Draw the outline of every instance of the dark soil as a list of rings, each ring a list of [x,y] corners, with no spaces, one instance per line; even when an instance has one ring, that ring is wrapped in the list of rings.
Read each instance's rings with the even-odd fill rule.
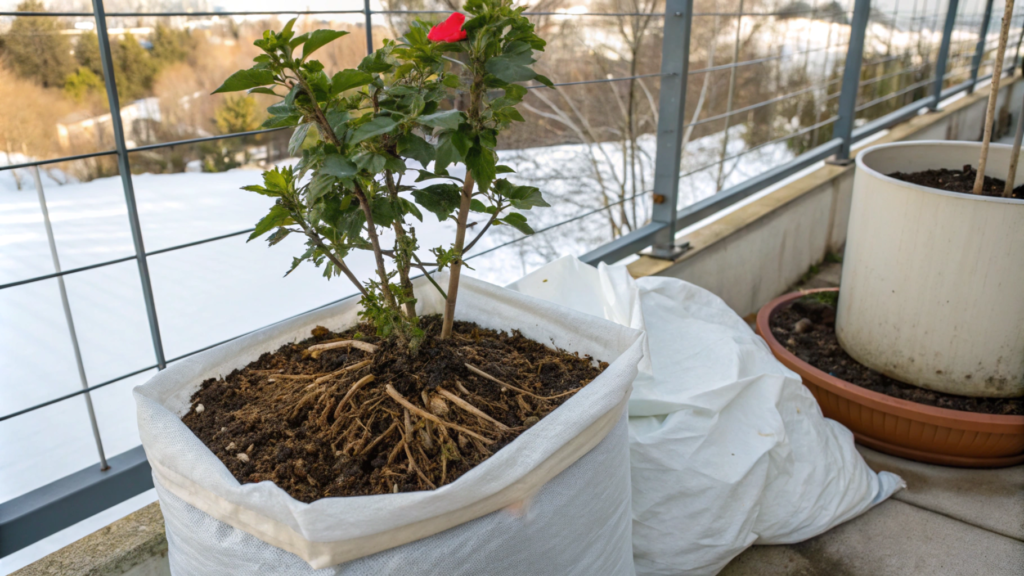
[[[895,380],[868,368],[852,358],[841,348],[834,331],[835,309],[827,293],[817,293],[794,301],[790,306],[777,310],[770,320],[771,333],[788,350],[802,360],[835,377],[885,395],[926,405],[956,410],[997,415],[1024,415],[1024,399],[1012,398],[976,398],[953,395],[928,390]]]
[[[509,334],[481,328],[472,323],[456,322],[453,337],[442,342],[434,336],[440,332],[441,317],[424,317],[421,325],[428,335],[414,356],[399,342],[362,335],[355,329],[338,335],[318,326],[311,338],[262,355],[258,360],[222,379],[207,379],[192,398],[192,407],[182,420],[218,457],[242,484],[270,480],[300,501],[309,502],[326,497],[366,495],[431,489],[453,482],[559,406],[599,375],[608,364],[541,345],[515,332]],[[313,345],[354,341],[358,343],[316,352],[307,350]],[[499,384],[473,371],[467,364],[505,384]],[[370,352],[356,348],[371,343]],[[474,407],[486,416],[474,415]]]
[[[907,182],[947,191],[972,195],[977,172],[970,164],[964,166],[962,170],[934,169],[911,173],[895,172],[888,176]],[[1006,181],[986,176],[984,182],[981,196],[1002,197]],[[1024,184],[1015,188],[1012,193],[1011,198],[1024,199]]]

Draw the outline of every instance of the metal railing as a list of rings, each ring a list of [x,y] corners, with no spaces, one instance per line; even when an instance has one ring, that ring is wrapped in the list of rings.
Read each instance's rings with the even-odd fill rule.
[[[870,0],[853,0],[852,11],[823,13],[817,6],[804,12],[745,12],[742,0],[736,12],[693,12],[693,0],[665,0],[662,34],[661,68],[659,73],[555,83],[559,87],[620,82],[651,77],[659,78],[653,190],[630,195],[539,229],[538,235],[576,222],[621,204],[650,197],[650,222],[636,224],[635,229],[581,256],[586,263],[615,262],[648,248],[654,257],[674,258],[686,249],[676,244],[676,231],[698,222],[822,160],[848,164],[852,144],[916,115],[924,108],[937,109],[941,100],[973,88],[988,76],[979,76],[992,41],[993,0],[987,0],[982,18],[976,19],[977,42],[953,45],[952,38],[965,30],[958,16],[960,0],[935,0],[946,2],[944,15],[917,4],[903,21],[916,28],[920,49],[914,52],[865,54],[865,44],[873,17]],[[177,17],[294,14],[363,14],[367,53],[373,52],[373,15],[410,13],[406,11],[374,11],[367,0],[361,10],[328,11],[105,13],[103,0],[93,0],[93,12],[0,12],[0,16],[94,17],[115,145],[115,149],[1,166],[0,171],[30,168],[45,223],[55,272],[0,284],[0,291],[56,278],[60,288],[65,316],[79,370],[81,389],[1,415],[0,422],[82,395],[86,401],[100,463],[0,505],[0,558],[152,486],[141,448],[107,459],[89,393],[217,346],[220,342],[170,358],[166,357],[148,263],[150,257],[248,234],[252,228],[146,251],[131,171],[131,153],[272,133],[278,130],[260,130],[128,147],[122,120],[107,20],[116,17]],[[115,156],[127,210],[134,254],[70,269],[62,269],[49,222],[45,194],[38,169],[54,164],[107,156]],[[154,357],[153,363],[99,383],[88,383],[63,282],[67,276],[131,261],[136,263]],[[828,23],[828,39],[825,47],[810,48],[810,33],[803,50],[742,60],[740,24],[743,20],[802,16]],[[811,57],[825,56],[826,80],[755,102],[741,103],[735,98],[740,74],[757,67],[803,59],[805,70]],[[728,151],[730,129],[745,116],[764,114],[794,102],[809,102],[816,109],[807,124],[783,135],[771,134],[735,154]],[[730,62],[718,65],[711,54],[705,67],[691,67],[692,23],[695,18],[736,19],[735,41]],[[726,164],[778,145],[793,146],[792,159],[732,186],[723,186],[721,175]],[[691,99],[699,79],[720,72],[729,74],[725,110],[699,110]],[[688,168],[682,161],[692,130],[721,135],[720,154],[712,161]],[[718,188],[711,195],[680,205],[680,182],[718,167]],[[1013,74],[1024,32],[1018,25],[1011,63],[1006,74]],[[637,17],[651,14],[630,12],[567,14],[571,16]],[[901,21],[898,4],[892,16],[889,47]],[[475,258],[524,240],[515,239],[474,254]],[[834,34],[846,34],[845,53],[840,58]],[[971,56],[964,81],[948,85],[959,78],[965,56]],[[942,23],[939,45],[922,41],[923,35],[934,36]],[[567,16],[558,12],[526,12],[535,16]],[[413,13],[430,14],[446,12],[426,10]],[[865,79],[864,70],[878,70]],[[710,132],[721,124],[723,131]]]

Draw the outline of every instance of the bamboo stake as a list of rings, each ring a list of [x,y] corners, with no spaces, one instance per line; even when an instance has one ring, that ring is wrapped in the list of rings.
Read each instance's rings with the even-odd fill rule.
[[[988,103],[985,117],[984,134],[973,193],[977,195],[982,195],[989,147],[991,140],[993,124],[1002,68],[1008,37],[1011,17],[1013,12],[1014,0],[1006,0],[1004,14],[1002,21],[996,58],[993,64],[993,72]]]

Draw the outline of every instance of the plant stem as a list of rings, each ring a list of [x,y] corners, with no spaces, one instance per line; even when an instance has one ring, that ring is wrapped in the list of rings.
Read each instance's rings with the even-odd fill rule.
[[[993,72],[988,103],[985,117],[984,134],[973,193],[977,195],[982,195],[989,147],[991,140],[996,105],[1003,64],[1014,3],[1014,0],[1007,0],[1005,4],[1004,16],[1002,21],[997,52],[993,65]]]
[[[396,262],[399,274],[401,286],[406,293],[405,296],[410,299],[414,297],[414,288],[409,277],[410,264],[404,257],[396,258]],[[402,224],[400,219],[396,218],[393,223],[393,227],[396,235],[396,245],[395,252],[396,256],[400,256],[402,241],[407,235]],[[389,194],[393,202],[397,204],[398,194],[391,170],[385,170],[385,179]],[[415,306],[415,301],[410,301],[405,303],[406,316],[411,319],[416,317]]]
[[[314,230],[310,229],[304,221],[298,219],[298,223],[307,237],[322,250],[327,257],[338,269],[342,271],[363,296],[369,296],[366,290],[347,266],[344,261],[333,254],[329,248],[325,245],[320,237]]]
[[[468,217],[470,210],[474,180],[472,173],[467,165],[465,181],[462,190],[458,212],[456,236],[454,248],[456,257],[450,267],[450,274],[446,302],[440,339],[444,340],[451,336],[456,306]],[[482,62],[474,62],[474,77],[471,88],[469,109],[467,113],[468,123],[475,129],[479,128],[480,109],[485,88],[483,84],[484,74]]]
[[[462,191],[457,221],[457,227],[455,243],[456,260],[451,263],[449,281],[441,335],[441,340],[449,338],[452,332],[462,264],[462,253],[465,241],[466,231],[474,181],[472,174],[467,170],[466,178]]]
[[[372,213],[366,193],[357,182],[355,185],[355,193],[365,216],[367,228],[367,232],[370,239],[374,254],[378,273],[381,281],[381,290],[387,305],[393,309],[398,309],[398,305],[394,296],[390,290],[387,273],[379,240],[372,217]]]

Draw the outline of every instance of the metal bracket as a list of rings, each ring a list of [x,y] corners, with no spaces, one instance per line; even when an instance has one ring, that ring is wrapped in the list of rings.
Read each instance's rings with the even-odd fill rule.
[[[648,256],[658,259],[674,261],[692,248],[691,244],[687,241],[683,241],[682,243],[669,246],[653,245],[651,252]]]

